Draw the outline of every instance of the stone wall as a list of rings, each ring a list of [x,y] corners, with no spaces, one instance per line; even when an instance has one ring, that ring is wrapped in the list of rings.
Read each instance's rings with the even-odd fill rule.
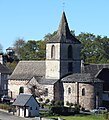
[[[44,101],[47,99],[51,100],[49,101],[54,100],[54,86],[52,85],[44,85],[45,90],[47,87],[48,91],[48,95],[42,95],[41,98],[43,98]]]
[[[8,94],[11,98],[12,95],[12,98],[16,98],[17,96],[18,94],[19,96],[19,89],[20,87],[24,87],[24,93],[29,93],[28,89],[27,89],[26,85],[28,81],[29,80],[9,80],[8,83]]]
[[[76,88],[75,84],[76,85],[75,83],[63,83],[64,91],[64,104],[65,106],[67,101],[71,103],[76,103],[77,101]],[[68,93],[68,89],[71,88],[71,94]]]
[[[94,102],[95,104],[94,99],[94,85],[90,83],[79,83],[79,104],[84,108],[90,110],[90,109],[94,109]],[[85,94],[83,96],[82,93],[83,88],[85,90]]]
[[[46,44],[46,52],[47,50],[46,55],[46,76],[45,74],[46,79],[59,79],[60,77],[60,44],[58,43],[55,43],[51,44]],[[55,48],[55,57],[53,58],[51,58],[51,50],[53,44]]]
[[[95,102],[95,98],[98,93],[99,93],[98,103],[99,105],[100,106],[102,102],[102,90],[103,86],[102,88],[102,83],[94,83],[96,84],[90,83],[79,83],[75,82],[77,83],[63,83],[64,91],[64,103],[66,106],[66,102],[69,101],[71,103],[78,103],[82,106],[80,107],[83,107],[88,110],[93,109],[96,107]],[[70,88],[71,88],[71,92],[69,95],[68,90]],[[82,92],[83,88],[84,90],[84,95]]]

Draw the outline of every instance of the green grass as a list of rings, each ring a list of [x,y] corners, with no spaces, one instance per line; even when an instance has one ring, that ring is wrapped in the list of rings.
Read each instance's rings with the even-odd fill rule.
[[[85,115],[87,116],[83,115],[85,116],[58,116],[56,117],[52,116],[48,118],[58,118],[58,117],[62,118],[66,120],[105,120],[103,117],[103,115]]]

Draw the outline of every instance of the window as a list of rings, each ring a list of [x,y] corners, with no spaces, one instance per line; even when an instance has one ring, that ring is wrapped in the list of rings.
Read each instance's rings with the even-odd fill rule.
[[[48,96],[48,88],[45,88],[45,94],[43,95]]]
[[[53,58],[54,60],[55,56],[55,47],[56,46],[52,45],[51,50],[51,58]]]
[[[68,90],[68,94],[71,94],[71,88],[69,86]]]
[[[22,93],[24,93],[24,87],[20,87],[19,90],[19,94]]]
[[[83,88],[82,91],[82,96],[85,96],[85,88]]]
[[[72,50],[72,46],[70,44],[68,47],[68,58],[71,59],[73,54],[71,53],[73,53]]]
[[[68,65],[68,72],[72,72],[73,70],[72,66],[72,62],[69,62]]]

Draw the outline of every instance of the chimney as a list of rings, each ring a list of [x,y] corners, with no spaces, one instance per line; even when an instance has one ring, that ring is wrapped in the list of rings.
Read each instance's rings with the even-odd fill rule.
[[[0,63],[3,64],[3,57],[4,56],[0,55]]]
[[[81,73],[85,72],[84,71],[84,62],[85,61],[81,60]]]

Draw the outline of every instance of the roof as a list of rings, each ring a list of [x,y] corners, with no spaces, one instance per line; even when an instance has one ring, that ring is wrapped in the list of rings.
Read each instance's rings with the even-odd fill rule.
[[[74,73],[76,74],[72,74],[65,77],[60,81],[65,82],[82,82],[80,83],[84,82],[86,83],[93,82],[103,82],[101,80],[97,79],[95,79],[95,78],[90,75],[92,74],[86,73]]]
[[[44,76],[45,74],[45,61],[20,61],[17,65],[15,69],[9,79],[15,80],[13,79],[18,80],[29,80],[34,76]]]
[[[16,99],[14,103],[13,104],[13,105],[20,106],[25,106],[26,104],[32,96],[31,94],[20,94]]]
[[[34,77],[39,84],[47,85],[51,85],[55,84],[58,80],[59,79],[45,79],[44,77],[40,78],[42,77]]]
[[[6,66],[0,63],[0,73],[11,74],[12,73],[10,69]]]
[[[89,73],[93,76],[95,76],[98,72],[104,68],[109,68],[109,64],[87,64],[89,65],[85,65],[82,70],[82,73]]]
[[[56,34],[57,35],[54,35],[51,39],[46,42],[50,43],[80,43],[80,41],[73,36],[70,31],[67,21],[66,17],[65,12],[63,12],[61,20],[59,26],[58,30]]]
[[[102,80],[104,80],[104,81],[109,83],[109,68],[103,68],[103,69],[99,71],[96,75],[96,77]]]

